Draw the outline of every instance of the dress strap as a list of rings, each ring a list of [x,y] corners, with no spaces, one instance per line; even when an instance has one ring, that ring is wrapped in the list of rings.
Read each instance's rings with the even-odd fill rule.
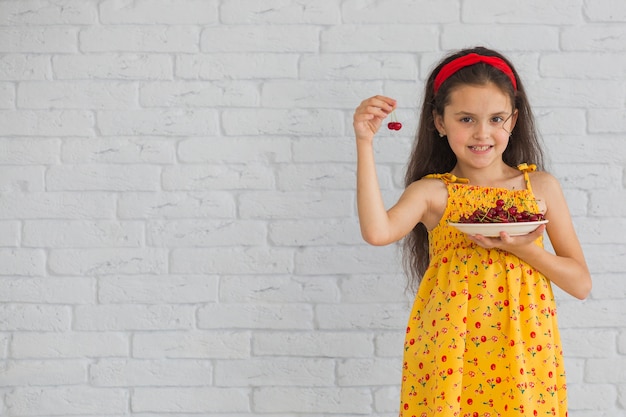
[[[528,173],[531,172],[535,171],[537,168],[535,164],[531,164],[523,163],[517,166],[517,168],[521,171],[523,172],[525,184],[528,191],[532,192],[531,182],[530,181]]]
[[[469,183],[469,179],[465,178],[458,177],[453,174],[449,173],[446,173],[442,174],[429,174],[423,177],[426,178],[441,179],[445,184],[454,183],[461,183],[465,184]]]

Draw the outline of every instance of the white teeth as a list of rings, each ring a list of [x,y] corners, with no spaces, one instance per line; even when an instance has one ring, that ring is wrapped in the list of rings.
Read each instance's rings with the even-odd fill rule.
[[[471,146],[470,148],[477,151],[484,151],[489,149],[491,147],[488,145],[484,146]]]

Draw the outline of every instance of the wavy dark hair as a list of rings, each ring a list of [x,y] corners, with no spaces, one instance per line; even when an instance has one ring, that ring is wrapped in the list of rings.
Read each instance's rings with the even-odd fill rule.
[[[518,110],[518,118],[507,147],[503,154],[503,161],[512,168],[522,163],[536,164],[538,169],[544,169],[544,157],[534,119],[524,87],[517,72],[511,62],[498,52],[482,47],[476,47],[458,51],[447,56],[436,66],[427,79],[419,123],[405,177],[405,187],[429,174],[449,172],[455,167],[457,160],[449,145],[447,140],[440,138],[434,123],[434,114],[443,115],[444,109],[449,102],[451,93],[455,88],[465,85],[484,85],[491,83],[495,85],[505,94],[509,96],[514,108]],[[412,231],[403,239],[403,264],[408,277],[408,288],[415,291],[430,262],[428,232],[423,223],[418,223]],[[499,57],[511,67],[517,83],[517,92],[513,87],[510,78],[496,67],[483,63],[479,63],[460,69],[443,82],[436,94],[434,92],[434,79],[444,65],[455,59],[471,53]]]

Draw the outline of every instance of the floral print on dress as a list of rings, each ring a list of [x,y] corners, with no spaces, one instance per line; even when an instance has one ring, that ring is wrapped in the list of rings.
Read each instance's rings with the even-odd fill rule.
[[[439,225],[429,232],[430,250],[430,265],[423,277],[408,322],[404,347],[400,417],[504,417],[567,416],[566,383],[555,302],[550,282],[534,268],[510,253],[497,249],[485,249],[471,242],[464,234],[448,224],[478,208],[491,206],[499,198],[534,212],[539,210],[527,175],[536,166],[523,164],[518,167],[524,174],[527,189],[519,190],[473,186],[465,179],[448,174],[434,174],[427,177],[439,178],[446,183],[449,195],[447,206]],[[540,238],[534,243],[544,246]]]

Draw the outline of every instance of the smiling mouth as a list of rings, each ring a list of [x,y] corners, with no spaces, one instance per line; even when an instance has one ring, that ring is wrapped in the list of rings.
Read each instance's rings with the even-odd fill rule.
[[[491,148],[493,146],[489,145],[485,145],[481,146],[469,146],[470,149],[476,151],[485,151]]]

